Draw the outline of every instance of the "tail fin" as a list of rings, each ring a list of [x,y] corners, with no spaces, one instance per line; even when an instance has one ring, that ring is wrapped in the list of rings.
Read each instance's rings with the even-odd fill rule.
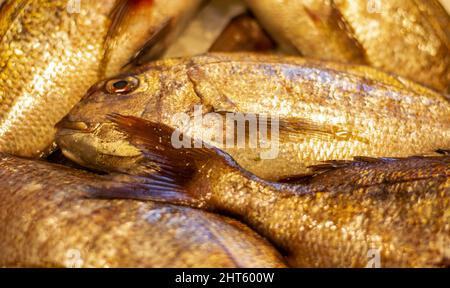
[[[199,171],[199,169],[209,161],[222,161],[227,160],[228,164],[232,166],[237,165],[228,154],[216,148],[208,146],[203,143],[199,143],[195,146],[194,145],[197,140],[192,140],[192,147],[202,147],[204,148],[175,148],[172,144],[172,136],[175,129],[161,123],[150,122],[136,117],[114,114],[107,117],[121,130],[126,134],[131,144],[141,149],[144,159],[153,165],[156,164],[156,172],[148,173],[144,175],[139,175],[139,180],[134,183],[130,183],[118,188],[100,189],[96,189],[90,193],[90,197],[103,198],[128,198],[142,200],[150,200],[175,204],[180,204],[198,207],[205,205],[199,199],[199,195],[195,195],[195,191],[189,191],[189,184],[192,179]]]

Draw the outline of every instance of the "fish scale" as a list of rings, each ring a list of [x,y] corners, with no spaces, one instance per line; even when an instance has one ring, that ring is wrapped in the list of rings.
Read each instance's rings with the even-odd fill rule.
[[[79,91],[85,90],[97,79],[96,70],[96,60],[101,58],[102,43],[95,39],[102,39],[108,24],[108,11],[115,1],[108,1],[104,3],[91,4],[84,12],[86,16],[82,17],[78,14],[70,14],[66,11],[67,1],[29,1],[31,4],[25,6],[10,25],[0,44],[0,55],[4,65],[0,73],[0,93],[2,97],[10,99],[7,109],[2,109],[0,113],[1,125],[0,150],[27,156],[39,155],[53,142],[54,132],[53,124],[63,117],[68,110],[76,103],[81,95]],[[71,78],[65,77],[57,77],[62,71],[72,73],[83,73],[84,76],[75,81]],[[62,55],[70,55],[80,53],[77,57],[62,57]],[[61,21],[60,17],[65,17],[69,23]],[[70,31],[70,25],[78,28]],[[35,27],[43,28],[46,32],[40,31]],[[5,79],[15,79],[9,82]],[[68,34],[69,30],[71,34],[69,39]]]
[[[301,0],[289,1],[267,0],[246,0],[246,2],[269,33],[288,51],[312,58],[340,62],[366,64],[382,70],[402,76],[447,94],[450,84],[450,17],[438,0],[378,0],[374,1],[362,0]]]
[[[166,125],[141,118],[116,114],[110,118],[127,137],[130,142],[144,152],[145,159],[159,166],[158,172],[143,169],[138,175],[145,185],[137,191],[124,191],[116,188],[105,191],[93,191],[91,198],[130,199],[185,205],[238,217],[282,250],[290,266],[297,267],[448,267],[450,257],[450,158],[447,151],[441,156],[418,156],[402,158],[382,158],[358,157],[351,161],[328,161],[314,168],[316,174],[303,177],[300,182],[286,184],[264,180],[245,170],[228,154],[215,147],[191,148],[175,148],[171,142],[171,134],[175,130]],[[170,187],[166,183],[177,184]]]
[[[147,57],[161,53],[181,32],[186,23],[200,8],[202,1],[160,0],[82,0],[78,1],[56,0],[51,1],[39,0],[9,0],[2,3],[0,17],[0,151],[27,157],[35,157],[44,156],[52,151],[56,129],[53,127],[81,98],[90,86],[104,77],[125,70],[125,65],[141,61],[140,56]]]
[[[267,267],[278,268],[285,267],[284,261],[280,255],[269,243],[246,226],[235,220],[185,207],[155,203],[141,203],[134,201],[110,201],[86,199],[90,192],[96,189],[105,190],[127,184],[117,179],[113,179],[40,161],[23,159],[0,153],[0,201],[4,207],[0,210],[0,266],[5,267],[181,267]]]
[[[280,127],[279,152],[273,159],[261,159],[262,148],[224,147],[245,169],[265,179],[278,179],[311,172],[307,167],[325,160],[350,160],[353,156],[398,157],[427,153],[450,145],[450,104],[444,96],[409,81],[369,67],[318,61],[296,57],[272,56],[253,54],[208,54],[189,58],[156,61],[127,74],[139,81],[140,85],[134,90],[124,94],[117,94],[106,90],[105,82],[99,83],[68,115],[59,125],[57,142],[67,156],[82,165],[106,171],[131,170],[140,158],[140,152],[131,146],[106,118],[112,113],[136,116],[170,125],[177,125],[173,115],[183,112],[193,117],[194,105],[201,105],[205,111],[227,111],[279,117],[289,125],[305,122],[326,132],[320,134],[310,130],[294,129],[289,132]],[[96,127],[91,131],[78,131],[71,123],[85,123],[89,127]],[[110,83],[124,79],[120,76],[109,79]],[[189,127],[189,131],[202,130],[203,127]]]

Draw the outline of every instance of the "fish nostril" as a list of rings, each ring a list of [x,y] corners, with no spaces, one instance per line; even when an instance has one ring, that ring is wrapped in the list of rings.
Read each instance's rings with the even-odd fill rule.
[[[83,122],[72,122],[71,124],[70,122],[70,127],[75,130],[79,130],[84,131],[88,129],[89,128],[87,124]]]

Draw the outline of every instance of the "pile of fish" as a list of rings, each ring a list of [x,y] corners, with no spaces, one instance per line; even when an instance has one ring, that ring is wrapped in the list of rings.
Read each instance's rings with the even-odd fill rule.
[[[437,0],[380,1],[354,0],[233,1],[179,0],[0,0],[0,215],[0,265],[8,267],[412,267],[450,267],[450,16]],[[245,11],[232,16],[203,52],[174,58],[166,51],[190,31],[189,26],[203,16],[199,11],[225,11],[229,5],[241,5]],[[245,115],[242,128],[235,117]],[[183,145],[176,147],[173,141],[183,139]],[[215,137],[203,138],[209,130]],[[253,146],[253,139],[264,140]],[[244,134],[242,143],[235,137]]]

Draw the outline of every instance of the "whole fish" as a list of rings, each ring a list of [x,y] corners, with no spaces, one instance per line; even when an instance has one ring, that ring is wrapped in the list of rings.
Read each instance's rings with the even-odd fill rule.
[[[105,75],[116,74],[126,63],[138,63],[142,57],[147,57],[154,52],[153,48],[159,51],[175,34],[171,30],[178,30],[183,23],[178,19],[191,15],[191,11],[200,1],[167,1],[145,0],[51,0],[5,0],[0,7],[0,151],[28,157],[35,157],[43,155],[52,150],[55,133],[54,125],[77,103],[89,87]],[[164,6],[161,2],[172,4]]]
[[[2,224],[0,228],[0,266],[5,267],[145,267],[284,267],[283,260],[276,250],[248,227],[235,220],[190,208],[149,202],[143,203],[128,200],[114,201],[87,199],[86,193],[98,190],[129,188],[124,179],[108,178],[58,165],[0,154],[0,220]]]
[[[287,46],[295,48],[304,56],[323,59],[355,63],[366,63],[377,68],[400,75],[440,91],[448,93],[450,88],[450,17],[438,0],[413,0],[409,1],[397,0],[301,0],[288,1],[267,0],[245,0],[265,27],[275,39]]]
[[[143,200],[151,200],[188,205],[214,211],[221,211],[236,216],[284,251],[290,266],[301,267],[450,267],[450,156],[391,158],[359,158],[354,161],[331,161],[316,168],[323,172],[304,179],[302,184],[293,185],[265,181],[241,168],[229,155],[216,148],[208,146],[201,148],[174,148],[171,140],[172,128],[160,123],[151,122],[135,117],[114,116],[113,121],[128,134],[131,142],[141,149],[148,160],[159,165],[158,174],[140,174],[148,177],[145,189],[126,192],[112,189],[95,192],[90,196],[113,198],[131,198]]]
[[[246,169],[262,178],[279,179],[311,172],[308,166],[317,164],[325,160],[349,160],[356,156],[387,157],[402,157],[425,153],[450,145],[450,104],[443,96],[407,80],[384,73],[369,67],[324,62],[294,57],[287,57],[252,54],[227,54],[223,53],[159,61],[151,63],[132,72],[100,82],[95,86],[90,91],[58,125],[57,142],[67,157],[84,166],[101,170],[133,170],[141,158],[141,152],[130,144],[105,116],[112,113],[135,116],[177,127],[179,113],[184,113],[192,118],[200,112],[204,115],[216,112],[227,115],[229,111],[245,113],[245,116],[274,119],[274,123],[279,122],[279,137],[273,137],[268,148],[261,145],[256,146],[225,145],[224,150]],[[211,126],[205,117],[202,125],[196,125],[196,121],[189,121],[193,137]],[[227,130],[225,136],[232,137],[236,130]]]

